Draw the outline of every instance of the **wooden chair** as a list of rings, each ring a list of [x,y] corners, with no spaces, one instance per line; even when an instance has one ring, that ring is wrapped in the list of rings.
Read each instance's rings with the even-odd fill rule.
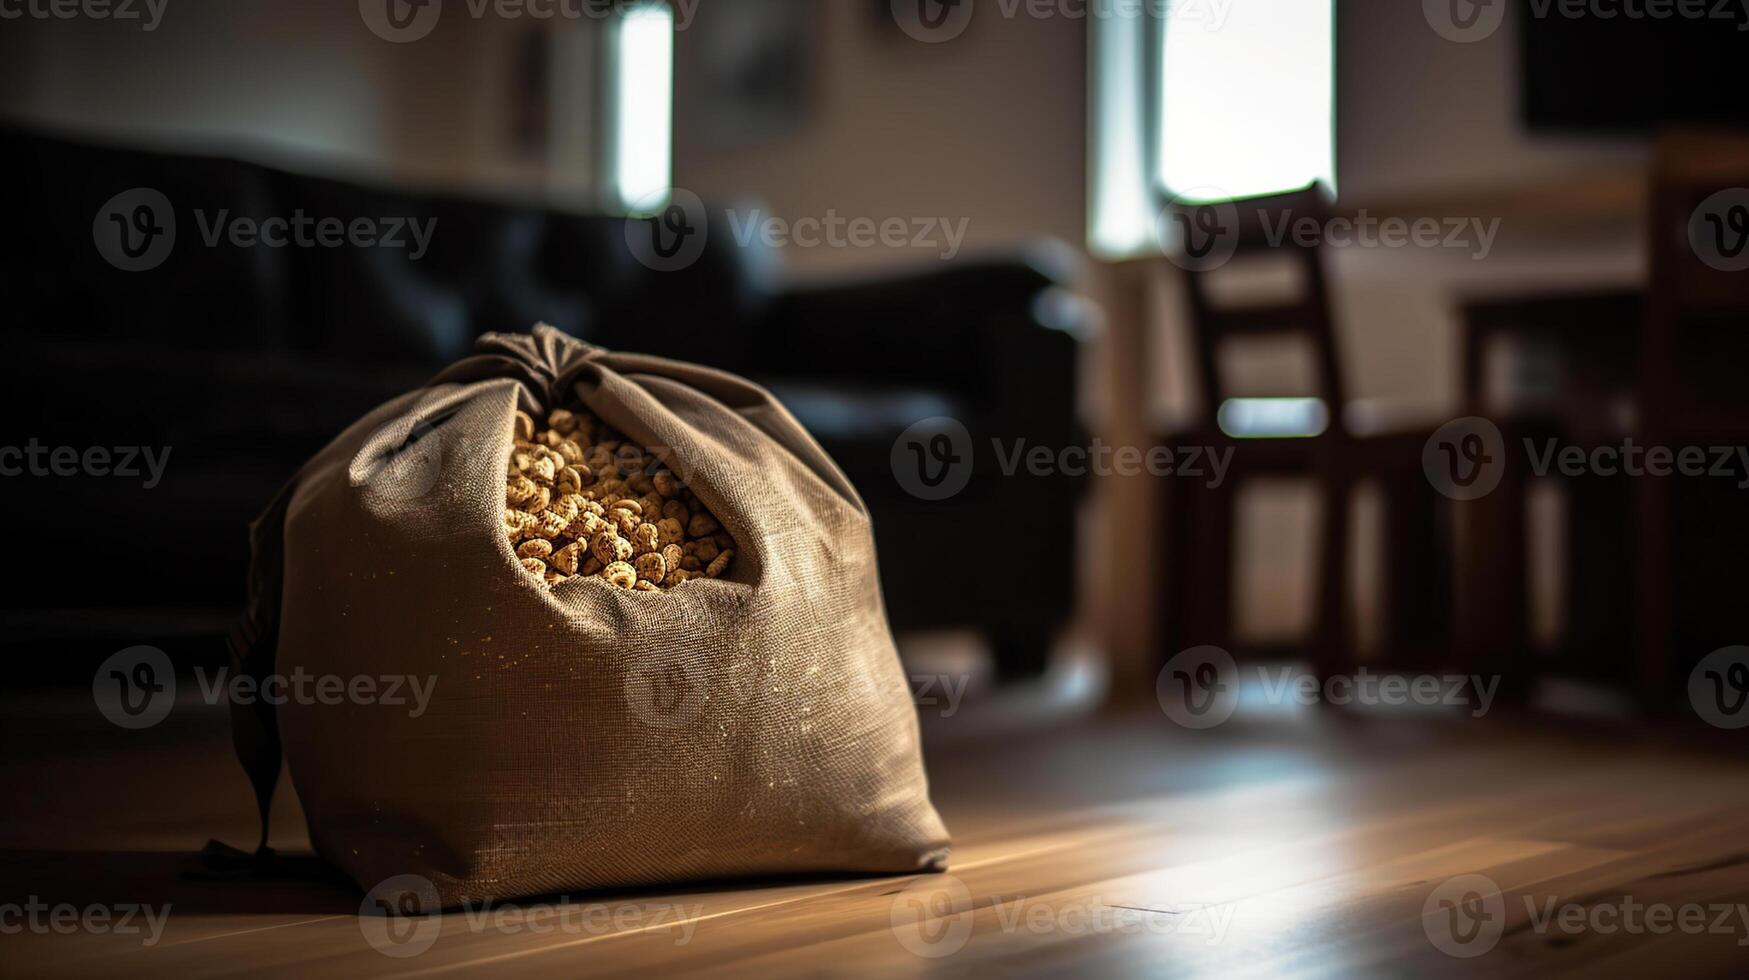
[[[1420,455],[1428,430],[1385,435],[1353,431],[1327,283],[1322,243],[1279,238],[1282,218],[1324,220],[1330,208],[1324,190],[1316,185],[1297,192],[1236,202],[1230,260],[1219,269],[1183,272],[1202,422],[1192,427],[1157,436],[1163,446],[1203,445],[1233,451],[1228,479],[1214,490],[1191,480],[1163,479],[1161,527],[1165,560],[1163,653],[1166,658],[1187,647],[1211,643],[1253,659],[1305,658],[1322,676],[1347,671],[1354,662],[1346,605],[1352,491],[1363,478],[1377,481],[1384,493],[1386,513],[1382,647],[1403,665],[1419,654],[1437,658],[1449,628],[1449,569],[1441,557],[1434,491],[1421,472]],[[1246,481],[1278,477],[1306,479],[1318,488],[1313,625],[1302,649],[1238,647],[1232,624],[1236,497]],[[1320,434],[1301,437],[1242,437],[1223,431],[1216,421],[1230,394],[1221,369],[1221,346],[1230,339],[1266,336],[1309,340],[1314,362],[1314,390],[1298,394],[1322,400],[1328,424]],[[1227,269],[1269,257],[1286,258],[1294,267],[1299,292],[1288,300],[1236,305],[1219,303],[1210,282]]]
[[[1641,431],[1647,445],[1749,445],[1749,399],[1742,378],[1749,351],[1749,270],[1727,271],[1708,264],[1690,239],[1691,226],[1699,222],[1702,235],[1711,231],[1696,210],[1717,192],[1749,187],[1749,138],[1741,133],[1682,132],[1661,136],[1655,152],[1649,234],[1650,271],[1639,372]],[[1653,705],[1668,705],[1692,661],[1715,647],[1743,643],[1744,609],[1727,597],[1723,631],[1679,607],[1678,596],[1693,610],[1712,586],[1728,581],[1740,590],[1745,570],[1717,547],[1721,532],[1743,532],[1710,525],[1706,502],[1695,498],[1701,481],[1647,478],[1636,481],[1637,526],[1635,568],[1639,689]],[[1741,510],[1734,502],[1718,507],[1719,511]],[[1749,211],[1727,216],[1749,221]]]
[[[1465,530],[1456,544],[1457,644],[1476,652],[1481,667],[1510,680],[1512,689],[1527,690],[1546,669],[1565,675],[1619,683],[1632,677],[1631,652],[1621,649],[1620,637],[1632,635],[1631,489],[1623,476],[1562,477],[1565,505],[1560,561],[1564,580],[1563,633],[1552,650],[1537,650],[1530,627],[1530,482],[1523,464],[1505,469],[1500,485],[1488,497],[1464,503]],[[1523,439],[1539,444],[1553,437],[1561,446],[1619,446],[1634,430],[1632,421],[1642,297],[1636,290],[1570,290],[1471,298],[1459,304],[1463,331],[1462,390],[1466,414],[1495,421],[1518,462]],[[1516,348],[1505,391],[1495,389],[1488,356],[1505,343]]]

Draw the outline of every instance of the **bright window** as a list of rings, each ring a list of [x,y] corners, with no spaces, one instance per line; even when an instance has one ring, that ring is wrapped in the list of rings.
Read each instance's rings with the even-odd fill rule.
[[[1105,256],[1129,255],[1150,245],[1154,211],[1168,194],[1196,198],[1245,197],[1295,189],[1317,180],[1334,189],[1334,8],[1330,0],[1247,0],[1243,3],[1178,3],[1094,4],[1107,13],[1093,19],[1089,247]]]
[[[658,210],[664,203],[671,179],[671,151],[673,46],[673,12],[664,4],[654,3],[627,8],[616,28],[614,51],[614,128],[612,148],[612,181],[622,205],[628,210]]]
[[[1200,196],[1245,197],[1297,189],[1317,180],[1333,186],[1333,9],[1328,0],[1249,0],[1229,5],[1224,25],[1219,30],[1172,17],[1164,19],[1161,67],[1159,164],[1156,177],[1169,194],[1212,188],[1226,193]]]

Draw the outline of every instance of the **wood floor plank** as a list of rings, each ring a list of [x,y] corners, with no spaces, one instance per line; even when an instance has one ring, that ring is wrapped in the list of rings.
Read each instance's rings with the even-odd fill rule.
[[[193,715],[123,751],[107,731],[25,735],[26,753],[0,760],[0,778],[48,787],[0,817],[6,900],[82,906],[170,905],[158,943],[105,931],[29,931],[6,936],[0,975],[222,977],[246,971],[256,980],[295,975],[563,977],[668,974],[792,976],[1354,976],[1739,975],[1749,959],[1749,910],[1727,928],[1659,934],[1587,924],[1573,932],[1544,917],[1571,905],[1583,917],[1624,904],[1749,909],[1749,772],[1740,759],[1622,735],[1577,734],[1499,722],[1278,727],[1206,735],[1176,729],[1154,716],[1098,718],[1073,728],[954,741],[930,752],[932,787],[957,842],[947,875],[762,881],[549,897],[398,924],[432,931],[416,956],[389,957],[369,940],[382,921],[360,918],[357,889],[340,880],[192,881],[177,874],[209,835],[247,843],[252,819],[245,784],[227,756],[222,719]],[[306,849],[293,798],[277,807],[275,844],[290,855]],[[1470,910],[1492,911],[1483,946],[1446,947]],[[1490,905],[1440,905],[1444,889],[1482,878]],[[106,807],[93,807],[93,786],[114,790]]]

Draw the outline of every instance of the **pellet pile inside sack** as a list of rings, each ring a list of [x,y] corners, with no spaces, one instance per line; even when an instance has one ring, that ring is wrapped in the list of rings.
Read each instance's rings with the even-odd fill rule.
[[[545,428],[538,428],[533,417],[518,410],[507,477],[505,520],[507,534],[524,568],[551,586],[578,576],[595,576],[626,590],[657,591],[672,588],[698,577],[718,578],[727,571],[734,555],[733,542],[714,516],[666,465],[586,411],[559,409],[549,413]]]

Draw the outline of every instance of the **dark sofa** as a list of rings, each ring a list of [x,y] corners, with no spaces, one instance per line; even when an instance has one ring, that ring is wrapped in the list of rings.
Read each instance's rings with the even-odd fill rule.
[[[989,449],[992,436],[1056,447],[1084,442],[1075,418],[1076,359],[1086,306],[1065,299],[1066,249],[1046,245],[1022,254],[942,262],[923,272],[790,289],[777,284],[775,255],[738,244],[714,211],[703,255],[681,271],[653,271],[630,253],[625,219],[560,212],[537,203],[408,192],[292,173],[237,160],[97,146],[23,131],[0,131],[0,150],[14,165],[9,233],[0,237],[5,264],[4,446],[170,448],[160,484],[119,476],[2,476],[12,568],[37,570],[0,597],[0,639],[32,672],[74,676],[120,646],[152,642],[183,662],[216,662],[243,589],[244,527],[302,460],[367,409],[421,382],[485,331],[525,329],[540,320],[601,345],[695,360],[744,374],[773,388],[849,474],[872,510],[893,628],[974,627],[995,639],[1000,670],[1019,675],[1041,668],[1048,642],[1072,610],[1076,481],[999,473]],[[426,255],[390,248],[207,244],[215,218],[294,216],[436,219]],[[963,421],[978,448],[972,480],[961,494],[939,503],[916,499],[898,484],[889,462],[896,436],[915,420],[945,414]],[[174,244],[160,265],[138,272],[115,267],[98,247],[106,203],[134,187],[158,190],[174,211]]]

